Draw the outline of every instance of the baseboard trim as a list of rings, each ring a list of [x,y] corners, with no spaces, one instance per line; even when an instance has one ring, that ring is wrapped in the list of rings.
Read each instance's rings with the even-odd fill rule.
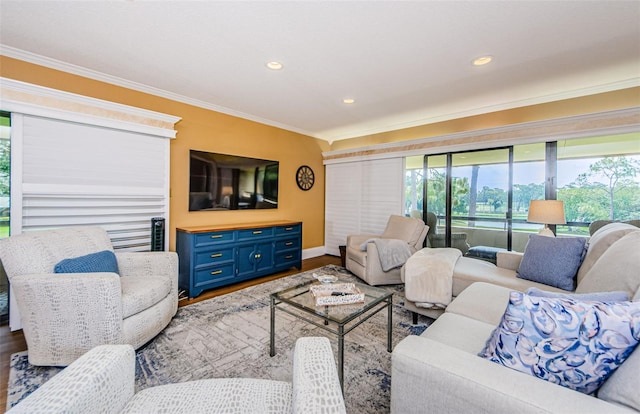
[[[319,246],[321,247],[317,247],[309,249],[304,249],[302,252],[302,260],[322,256],[326,254],[324,246]]]

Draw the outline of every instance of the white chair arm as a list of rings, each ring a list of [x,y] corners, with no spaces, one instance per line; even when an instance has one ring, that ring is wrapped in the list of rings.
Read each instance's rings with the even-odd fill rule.
[[[102,413],[119,413],[134,394],[135,368],[135,354],[133,348],[129,345],[105,345],[94,348],[85,354],[65,369],[40,387],[8,412],[12,414],[61,413],[69,414]]]
[[[397,345],[392,354],[392,369],[391,412],[404,414],[423,413],[427,407],[430,412],[485,413],[615,413],[632,411],[596,398],[528,375],[502,366],[461,350],[427,338],[416,336],[408,336]]]
[[[172,292],[177,298],[178,286],[178,257],[176,252],[115,252],[121,277],[134,276],[165,276],[171,279],[172,287]]]
[[[306,337],[297,339],[295,346],[292,383],[293,391],[292,401],[293,413],[313,414],[318,413],[346,413],[346,410],[332,349],[328,338],[322,337]]]
[[[114,273],[76,273],[74,274],[30,274],[14,276],[11,282],[16,298],[21,318],[24,333],[28,346],[30,363],[36,365],[66,366],[93,347],[107,343],[122,343],[122,311],[120,277]],[[53,351],[62,349],[66,351]]]
[[[166,275],[177,280],[178,274],[178,255],[174,252],[115,252],[121,277],[132,276],[143,276],[148,275],[159,276]]]

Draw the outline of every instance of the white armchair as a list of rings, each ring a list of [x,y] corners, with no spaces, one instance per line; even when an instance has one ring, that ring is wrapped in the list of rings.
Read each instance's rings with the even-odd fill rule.
[[[210,413],[242,414],[247,413],[342,414],[346,412],[334,358],[329,340],[323,337],[298,338],[295,345],[292,382],[244,378],[215,378],[151,387],[134,394],[135,366],[135,355],[130,345],[107,345],[94,348],[7,412],[12,414],[25,413],[71,414],[78,413],[158,413],[162,412],[195,414]]]
[[[374,242],[367,243],[366,250],[361,249],[362,245],[371,239],[401,240],[405,242],[411,255],[422,247],[429,228],[421,219],[392,215],[389,219],[383,235],[364,234],[360,235],[351,235],[347,237],[345,264],[346,268],[360,278],[371,285],[402,284],[400,268],[403,263],[396,267],[384,271],[381,261],[381,253]]]
[[[54,267],[60,261],[106,250],[114,251],[106,230],[99,227],[72,227],[53,230],[29,232],[0,240],[0,257],[16,298],[28,351],[29,362],[34,365],[66,366],[97,345],[110,344],[129,344],[136,348],[142,346],[165,328],[177,311],[178,295],[178,259],[175,252],[115,252],[119,273],[54,273]]]

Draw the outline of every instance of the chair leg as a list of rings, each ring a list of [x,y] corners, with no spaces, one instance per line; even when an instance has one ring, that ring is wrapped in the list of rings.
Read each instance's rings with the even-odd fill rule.
[[[415,325],[418,323],[418,313],[416,312],[412,312],[412,324]]]

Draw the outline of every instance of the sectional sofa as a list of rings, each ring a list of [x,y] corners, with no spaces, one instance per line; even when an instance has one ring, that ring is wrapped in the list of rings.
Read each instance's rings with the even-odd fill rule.
[[[608,292],[624,293],[631,301],[601,301],[578,296],[570,292],[560,298],[546,298],[540,299],[519,293],[517,288],[486,282],[475,282],[459,292],[443,313],[422,335],[405,337],[392,352],[391,412],[405,414],[426,412],[451,413],[469,412],[478,413],[595,413],[640,412],[640,346],[626,348],[621,365],[608,371],[613,374],[589,392],[555,384],[554,377],[574,380],[569,373],[578,372],[582,364],[592,360],[591,355],[574,359],[567,365],[549,365],[534,375],[517,370],[517,360],[512,355],[527,356],[526,337],[515,344],[517,351],[506,350],[511,340],[510,333],[523,331],[522,319],[514,318],[510,310],[517,307],[525,298],[545,312],[552,305],[559,309],[559,319],[533,312],[529,323],[541,330],[547,329],[550,321],[559,323],[567,314],[562,306],[592,309],[621,316],[620,306],[628,310],[626,329],[637,338],[640,334],[640,229],[622,224],[613,224],[604,227],[593,235],[580,269],[576,291],[580,294]],[[593,335],[606,319],[598,317],[581,326],[579,337]],[[510,280],[514,276],[506,270],[500,270],[504,280]],[[601,343],[586,341],[597,352]],[[567,349],[553,349],[561,358]],[[554,374],[550,380],[543,380],[546,374]],[[493,344],[495,353],[488,355]]]
[[[523,258],[523,252],[503,251],[498,251],[496,265],[490,262],[469,257],[464,257],[459,254],[452,271],[449,302],[474,283],[479,282],[484,282],[501,286],[520,291],[525,291],[530,288],[535,288],[547,291],[566,292],[561,288],[533,280],[516,277]],[[578,293],[592,289],[590,285],[580,286],[584,277],[608,247],[613,243],[630,232],[640,230],[634,224],[615,222],[594,230],[588,243],[588,248],[580,266],[577,271],[574,288]],[[405,284],[405,292],[406,298],[404,306],[414,313],[414,323],[417,323],[417,313],[434,319],[439,317],[444,311],[448,303],[426,304],[420,302],[421,298],[420,293],[414,290],[411,281],[407,280],[406,268],[411,265],[413,260],[417,260],[425,272],[429,270],[430,262],[430,257],[420,257],[421,251],[410,258],[401,270],[402,280]],[[455,249],[436,249],[441,251]]]

